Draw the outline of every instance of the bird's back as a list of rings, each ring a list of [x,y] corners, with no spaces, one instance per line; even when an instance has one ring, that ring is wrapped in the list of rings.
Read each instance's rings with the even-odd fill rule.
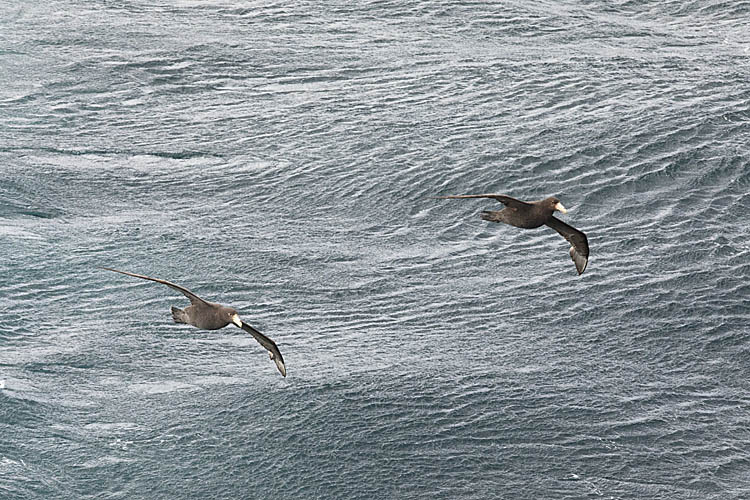
[[[517,207],[507,207],[499,211],[486,211],[481,214],[482,218],[489,221],[505,223],[516,227],[530,229],[539,227],[545,224],[553,213],[540,204],[535,203]]]
[[[222,328],[228,325],[230,321],[230,316],[224,312],[224,307],[218,304],[210,303],[201,304],[197,303],[187,307],[184,311],[190,319],[190,324],[198,328],[208,330],[214,330]]]

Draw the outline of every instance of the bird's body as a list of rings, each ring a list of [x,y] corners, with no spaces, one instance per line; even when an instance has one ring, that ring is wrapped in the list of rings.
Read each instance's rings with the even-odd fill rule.
[[[482,219],[493,222],[503,223],[526,229],[533,229],[546,225],[554,229],[571,243],[570,255],[575,264],[579,275],[583,273],[587,265],[589,251],[587,238],[584,233],[570,226],[553,216],[555,211],[568,212],[556,197],[550,197],[539,201],[525,202],[505,195],[495,194],[477,194],[475,195],[452,195],[435,197],[442,199],[493,198],[507,206],[503,209],[498,211],[484,211],[481,215]]]
[[[274,341],[264,335],[253,327],[241,320],[236,310],[233,308],[206,301],[185,288],[165,280],[159,279],[106,267],[102,269],[163,284],[184,294],[192,304],[183,309],[172,306],[171,310],[173,318],[176,323],[188,324],[204,330],[215,330],[223,328],[231,323],[249,333],[265,348],[269,351],[270,358],[275,362],[281,374],[286,377],[286,370],[283,358]]]
[[[175,323],[182,323],[194,326],[200,329],[209,330],[215,330],[223,328],[232,322],[229,312],[229,308],[216,304],[208,302],[207,304],[202,304],[198,303],[182,309],[172,306],[171,310]]]
[[[505,223],[520,228],[531,229],[539,227],[545,224],[554,211],[554,207],[550,209],[548,206],[538,203],[530,203],[520,202],[524,205],[510,206],[498,211],[483,211],[481,215],[482,219],[494,222]]]

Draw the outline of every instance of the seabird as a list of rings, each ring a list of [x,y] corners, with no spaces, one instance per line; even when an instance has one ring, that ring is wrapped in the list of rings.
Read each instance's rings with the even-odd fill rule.
[[[569,253],[575,265],[579,275],[583,273],[587,265],[589,253],[588,241],[584,233],[570,226],[553,216],[556,210],[564,214],[568,212],[557,197],[550,197],[538,201],[526,202],[504,195],[496,194],[475,194],[471,195],[454,195],[433,197],[440,199],[492,198],[506,205],[504,209],[497,211],[483,211],[481,215],[482,219],[493,222],[504,223],[517,227],[528,229],[536,228],[546,224],[563,236],[571,245]]]
[[[222,328],[231,323],[252,335],[263,347],[269,351],[269,356],[275,363],[282,376],[286,377],[286,370],[283,358],[275,342],[242,320],[235,309],[206,301],[185,288],[165,280],[118,270],[111,268],[103,267],[102,269],[111,271],[138,278],[163,284],[184,294],[190,301],[191,305],[183,309],[172,306],[171,311],[175,323],[183,323],[207,330],[214,330]]]

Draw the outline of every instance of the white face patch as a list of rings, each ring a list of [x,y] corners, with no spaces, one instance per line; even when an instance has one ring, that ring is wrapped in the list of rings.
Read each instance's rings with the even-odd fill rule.
[[[560,203],[562,202],[557,202],[554,208],[555,208],[555,210],[559,211],[564,214],[568,213],[567,212],[567,209]]]
[[[238,314],[236,313],[234,314],[233,314],[231,318],[233,323],[238,327],[242,328],[242,322]]]

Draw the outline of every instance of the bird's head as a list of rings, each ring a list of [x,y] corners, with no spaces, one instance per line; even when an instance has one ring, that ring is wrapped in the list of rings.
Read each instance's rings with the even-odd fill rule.
[[[242,326],[242,321],[238,313],[235,309],[231,308],[225,308],[225,309],[224,313],[228,316],[228,321],[231,322],[241,329]]]
[[[559,211],[564,214],[568,213],[566,208],[565,208],[557,197],[549,197],[546,201],[549,208],[553,211]]]

